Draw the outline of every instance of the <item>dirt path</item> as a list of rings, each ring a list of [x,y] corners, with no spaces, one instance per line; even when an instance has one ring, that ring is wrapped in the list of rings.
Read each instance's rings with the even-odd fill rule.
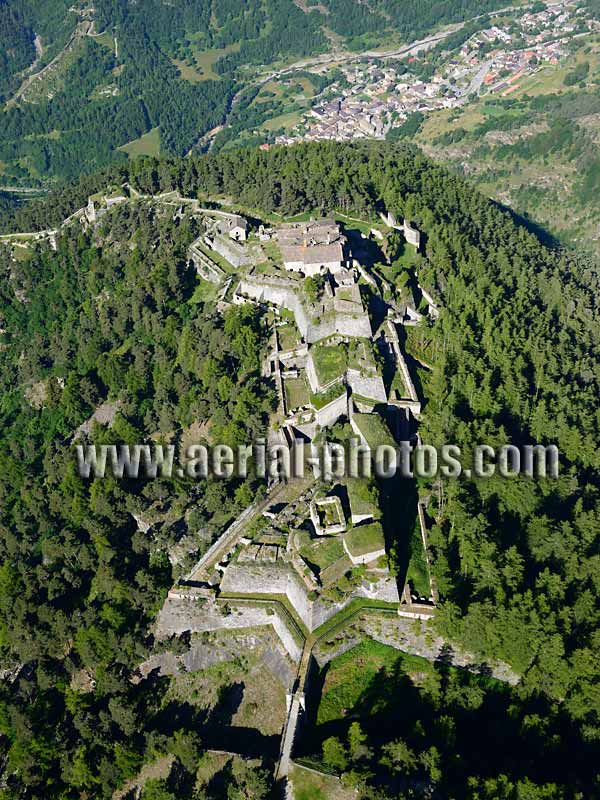
[[[62,59],[73,47],[78,39],[89,34],[94,23],[86,20],[79,23],[63,49],[44,67],[40,71],[33,74],[26,78],[12,98],[7,102],[7,108],[15,104],[18,100],[22,99],[27,91],[32,85],[36,81],[42,80],[44,76],[59,64]],[[32,66],[33,69],[39,61],[42,55],[42,49],[41,40],[36,35],[36,53],[38,53],[36,60]],[[39,41],[39,51],[38,48],[38,39]]]

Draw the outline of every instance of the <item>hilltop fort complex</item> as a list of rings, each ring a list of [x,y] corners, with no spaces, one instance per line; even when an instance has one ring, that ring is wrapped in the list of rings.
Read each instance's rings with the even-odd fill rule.
[[[263,377],[273,382],[278,394],[278,407],[268,438],[291,452],[302,443],[355,440],[371,449],[416,438],[422,399],[416,389],[414,367],[403,346],[406,326],[433,324],[440,312],[432,287],[420,287],[418,268],[422,239],[419,227],[388,212],[375,221],[312,217],[309,211],[302,219],[258,221],[212,202],[210,208],[174,192],[158,196],[142,195],[127,184],[100,193],[62,223],[91,229],[122,203],[154,205],[176,222],[189,215],[198,234],[187,250],[188,263],[197,271],[200,288],[212,292],[220,314],[235,305],[261,305],[270,328],[270,350],[263,364]],[[312,659],[322,664],[365,634],[404,649],[435,654],[442,644],[409,627],[431,618],[437,598],[435,583],[429,576],[426,501],[417,501],[409,513],[371,477],[348,477],[327,481],[317,469],[296,480],[273,479],[265,492],[234,520],[172,588],[156,623],[157,638],[182,634],[226,631],[242,636],[247,629],[270,631],[267,665],[284,684],[287,694],[287,713],[277,770],[281,780],[288,775],[298,721],[303,715]],[[17,251],[45,238],[55,247],[59,230],[2,237]],[[399,244],[403,266],[395,272],[379,247],[391,237]],[[402,567],[390,558],[390,547],[401,539],[409,561]],[[170,660],[154,664],[160,670],[178,669]],[[150,524],[136,517],[139,528],[147,532]],[[457,663],[468,663],[468,655],[457,654]],[[373,264],[373,248],[383,263]]]

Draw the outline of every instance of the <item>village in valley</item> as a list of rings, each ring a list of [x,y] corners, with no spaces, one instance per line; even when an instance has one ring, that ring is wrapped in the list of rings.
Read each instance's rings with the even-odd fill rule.
[[[513,10],[510,15],[494,18],[494,24],[473,34],[457,49],[444,51],[444,39],[435,48],[442,51],[429,70],[419,51],[402,62],[389,55],[372,53],[362,58],[335,66],[341,76],[321,94],[311,98],[311,108],[305,112],[296,127],[275,137],[278,144],[326,139],[343,140],[366,138],[383,138],[415,113],[424,115],[443,109],[461,108],[481,95],[506,97],[519,88],[521,81],[546,66],[559,64],[570,53],[573,42],[600,30],[600,22],[594,19],[587,8],[564,2]],[[315,72],[326,73],[325,67]]]

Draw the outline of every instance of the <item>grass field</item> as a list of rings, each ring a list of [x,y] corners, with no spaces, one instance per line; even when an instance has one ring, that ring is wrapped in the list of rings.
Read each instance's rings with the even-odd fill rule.
[[[294,788],[294,797],[298,800],[356,800],[357,796],[356,791],[349,787],[344,787],[339,778],[323,774],[319,774],[311,770],[306,769],[299,765],[295,764],[290,775],[291,782]]]
[[[288,129],[294,128],[302,119],[302,111],[298,110],[276,116],[262,124],[262,130],[273,131],[281,128]]]
[[[29,261],[34,255],[34,251],[28,247],[14,246],[12,250],[12,254],[16,261],[23,262]]]
[[[283,93],[283,88],[280,82],[274,80],[268,82],[262,86],[260,91],[254,102],[259,104],[277,99],[281,97]],[[270,95],[275,95],[274,97]]]
[[[345,718],[367,693],[375,695],[378,693],[377,684],[387,671],[398,668],[406,674],[413,672],[430,672],[434,668],[426,659],[407,654],[370,639],[366,639],[352,649],[332,660],[326,671],[322,694],[317,713],[317,724],[321,725],[328,722]]]
[[[114,36],[108,30],[96,36],[93,36],[93,41],[113,51],[114,53],[115,47]]]
[[[369,480],[364,478],[354,478],[350,477],[345,480],[351,511],[354,514],[372,514],[376,519],[379,515],[379,509],[374,501]]]
[[[284,378],[284,387],[287,411],[291,411],[302,406],[308,405],[310,398],[309,388],[305,378],[303,376],[296,378]]]
[[[216,80],[220,80],[220,75],[213,70],[214,64],[222,57],[230,53],[239,51],[240,45],[240,41],[226,47],[217,49],[201,50],[196,46],[192,45],[196,67],[187,67],[189,76],[193,74],[193,81]]]
[[[138,138],[116,149],[126,153],[130,158],[134,158],[142,156],[149,156],[158,158],[160,154],[160,129],[157,127]]]
[[[263,85],[254,103],[259,104],[284,98],[291,100],[296,97],[300,100],[302,95],[307,98],[312,98],[315,94],[315,89],[313,84],[308,77],[299,78],[287,77],[284,84],[281,80],[271,80]]]
[[[191,65],[181,60],[173,59],[173,63],[177,68],[182,79],[192,83],[199,83],[206,79],[201,70],[198,69],[196,65]]]

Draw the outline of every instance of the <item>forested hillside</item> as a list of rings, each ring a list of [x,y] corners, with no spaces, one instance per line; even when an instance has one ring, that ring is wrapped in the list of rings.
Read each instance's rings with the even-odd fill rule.
[[[174,4],[158,0],[135,4],[124,0],[98,0],[94,5],[0,0],[0,179],[7,184],[41,185],[57,177],[71,179],[136,154],[183,156],[209,131],[224,122],[237,91],[248,88],[248,94],[239,94],[236,101],[242,111],[255,96],[254,79],[269,65],[287,63],[337,47],[361,48],[389,41],[409,41],[444,23],[459,21],[501,4],[501,0],[488,0],[483,4],[468,0],[426,1],[411,5],[384,0],[371,4],[334,0],[313,7],[287,0],[276,0],[214,3],[210,0],[181,0]],[[151,140],[140,138],[151,133]]]
[[[523,678],[512,694],[442,676],[430,683],[407,742],[370,730],[329,748],[334,769],[356,773],[369,797],[406,796],[424,779],[441,797],[514,798],[594,797],[598,789],[600,529],[598,454],[600,318],[597,265],[545,247],[519,221],[410,148],[372,143],[345,145],[331,143],[263,151],[245,150],[202,159],[134,162],[17,211],[12,226],[44,228],[81,205],[90,187],[127,180],[147,194],[177,188],[187,196],[227,196],[252,209],[292,214],[309,210],[373,217],[384,208],[415,221],[425,238],[425,256],[418,265],[419,280],[440,298],[440,320],[408,338],[407,347],[433,368],[420,374],[425,403],[420,434],[425,442],[459,444],[467,453],[473,443],[557,443],[561,454],[560,480],[501,479],[446,481],[419,489],[432,497],[434,568],[442,600],[435,622],[442,632],[483,658],[505,659]],[[8,797],[106,796],[156,753],[175,752],[183,767],[180,788],[154,797],[192,797],[188,774],[203,745],[186,726],[184,709],[160,710],[166,684],[130,681],[152,643],[147,629],[173,577],[162,545],[140,533],[131,512],[162,516],[173,503],[194,529],[214,530],[261,489],[256,482],[188,486],[181,481],[83,483],[76,475],[69,445],[73,431],[103,401],[119,402],[112,430],[97,429],[95,442],[177,436],[193,422],[208,425],[212,436],[235,442],[263,429],[273,402],[272,388],[257,376],[265,330],[259,315],[232,313],[221,320],[185,264],[184,253],[198,231],[132,205],[112,212],[97,238],[64,234],[55,253],[42,246],[31,260],[13,262],[3,250],[0,325],[5,331],[0,356],[0,594],[2,655],[6,664],[23,664],[14,683],[3,685],[0,720]],[[533,749],[518,768],[481,742],[485,760],[465,759],[462,768],[455,753],[469,747],[468,720],[484,726],[510,714],[510,732]],[[456,751],[433,748],[422,731],[435,718],[435,738],[444,743],[457,729]],[[402,679],[391,669],[384,693],[389,702]],[[197,719],[194,727],[209,743],[210,731]],[[553,754],[536,762],[536,746]]]
[[[132,683],[136,668],[153,646],[147,632],[173,579],[165,548],[179,535],[171,524],[184,519],[189,532],[201,530],[205,541],[261,490],[255,480],[190,484],[183,481],[83,483],[77,476],[70,444],[76,429],[101,402],[112,401],[115,413],[111,430],[95,430],[102,441],[136,441],[154,436],[167,442],[197,421],[210,421],[212,435],[230,443],[262,434],[273,400],[271,388],[256,377],[265,334],[258,316],[233,313],[222,320],[203,301],[183,255],[196,232],[144,211],[125,210],[113,216],[97,240],[64,236],[56,253],[44,249],[16,266],[2,249],[0,292],[3,341],[0,354],[1,458],[1,648],[4,669],[17,665],[18,679],[2,684],[1,721],[4,774],[12,788],[4,796],[32,796],[43,798],[64,796],[65,789],[105,797],[168,740],[177,741],[183,757],[199,758],[200,719],[192,730],[162,710],[167,683]],[[154,540],[139,531],[133,514],[140,514],[162,531]]]
[[[450,115],[445,113],[421,126],[414,139],[429,155],[450,165],[489,194],[543,226],[555,236],[597,251],[599,220],[600,160],[598,154],[598,115],[600,111],[600,70],[590,70],[590,60],[599,51],[596,44],[590,56],[590,48],[583,48],[559,70],[547,73],[540,79],[530,79],[518,96],[481,100],[463,112]]]

